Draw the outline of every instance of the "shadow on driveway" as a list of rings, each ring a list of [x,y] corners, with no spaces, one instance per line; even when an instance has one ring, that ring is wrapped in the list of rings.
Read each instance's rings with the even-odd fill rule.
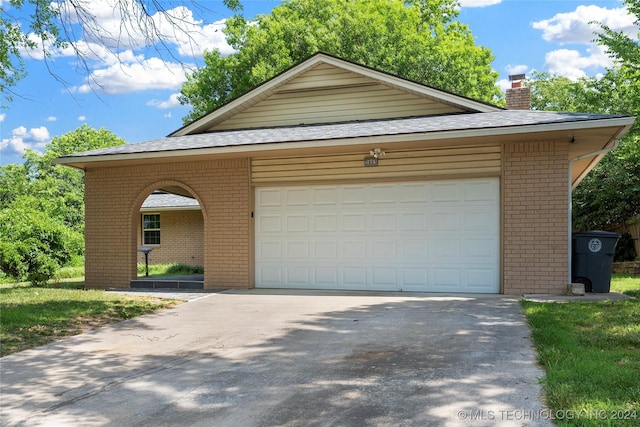
[[[268,426],[381,425],[459,426],[505,425],[522,426],[551,425],[540,402],[538,378],[544,374],[536,365],[528,330],[516,299],[417,295],[316,294],[238,291],[212,294],[165,311],[130,320],[1,359],[2,379],[2,425],[120,425]]]

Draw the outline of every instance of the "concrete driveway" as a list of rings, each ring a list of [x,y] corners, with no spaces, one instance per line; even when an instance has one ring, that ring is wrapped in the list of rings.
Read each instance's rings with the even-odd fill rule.
[[[543,374],[535,362],[528,331],[517,299],[496,297],[438,296],[423,294],[386,294],[269,291],[232,291],[205,295],[174,308],[105,327],[49,345],[1,358],[1,425],[116,426],[334,426],[395,425],[438,426],[527,426],[552,425],[541,405],[539,379]]]

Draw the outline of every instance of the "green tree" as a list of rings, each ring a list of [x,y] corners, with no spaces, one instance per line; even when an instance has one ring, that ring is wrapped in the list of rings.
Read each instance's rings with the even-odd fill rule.
[[[606,155],[573,192],[573,226],[579,230],[585,230],[602,229],[609,225],[619,224],[640,213],[640,135],[636,134],[630,137],[624,138],[616,149]]]
[[[637,33],[635,39],[621,31],[614,31],[609,26],[601,25],[602,32],[598,33],[596,41],[601,45],[606,47],[607,54],[615,60],[620,65],[628,69],[631,75],[637,83],[640,82],[640,32]],[[635,17],[634,24],[640,28],[640,0],[623,0],[628,12]]]
[[[187,30],[183,30],[184,24],[182,18],[172,13],[171,9],[179,4],[172,1],[150,0],[119,0],[115,2],[113,16],[121,19],[120,33],[115,35],[103,27],[93,12],[90,2],[75,1],[53,2],[49,0],[0,0],[0,91],[10,103],[13,97],[11,89],[22,78],[26,76],[22,51],[27,50],[39,50],[47,60],[60,48],[71,48],[85,68],[88,52],[76,44],[73,38],[76,34],[82,34],[82,41],[94,41],[102,40],[106,33],[111,40],[103,46],[108,49],[110,45],[127,48],[131,47],[131,37],[133,33],[146,40],[148,47],[160,43],[161,47],[156,50],[161,54],[169,49],[170,40],[165,29],[158,25],[158,16],[162,16],[162,20],[172,26],[174,31],[192,37]],[[241,9],[240,0],[222,0],[223,4],[233,11]],[[83,30],[77,31],[75,25],[80,25]],[[22,26],[21,22],[26,22],[26,29]],[[117,53],[114,47],[112,53]]]
[[[17,280],[27,279],[35,284],[40,284],[51,278],[57,269],[83,254],[84,208],[84,193],[83,172],[51,163],[54,158],[75,152],[125,144],[125,140],[104,129],[93,129],[85,124],[76,130],[52,139],[42,155],[30,150],[25,153],[23,165],[12,164],[0,167],[0,271]]]
[[[458,13],[455,0],[419,0],[406,2],[401,0],[290,0],[274,8],[269,15],[259,15],[252,23],[239,16],[228,20],[225,31],[228,42],[237,52],[225,57],[217,51],[205,53],[205,65],[188,76],[181,92],[181,102],[192,106],[193,110],[183,120],[187,123],[209,112],[317,52],[321,51],[438,88],[486,101],[495,101],[500,95],[496,86],[497,74],[491,67],[493,56],[488,48],[477,46],[469,27],[455,20]]]
[[[532,107],[536,109],[630,115],[640,116],[640,31],[634,38],[621,32],[617,32],[605,25],[601,25],[601,32],[597,33],[596,41],[603,46],[616,65],[607,71],[601,78],[590,77],[572,81],[567,78],[545,74],[534,74],[532,80],[528,82],[532,95]],[[606,155],[573,192],[573,227],[581,230],[596,229],[621,223],[634,216],[640,214],[640,122],[636,121],[632,129],[620,142],[618,147]],[[636,25],[640,25],[640,0],[625,0],[624,2]]]
[[[640,213],[640,125],[637,121],[633,128],[619,143],[618,147],[606,155],[598,165],[590,172],[573,192],[573,227],[579,230],[601,229],[609,225],[618,224],[631,217]],[[532,108],[542,110],[633,115],[640,116],[640,86],[629,75],[629,70],[624,67],[617,67],[608,70],[602,78],[588,77],[573,81],[563,77],[534,72],[532,80],[527,83],[531,87],[532,101]]]

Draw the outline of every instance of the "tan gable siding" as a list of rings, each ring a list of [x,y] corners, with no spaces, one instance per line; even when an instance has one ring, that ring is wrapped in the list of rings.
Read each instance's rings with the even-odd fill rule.
[[[249,190],[248,161],[243,159],[178,163],[170,164],[88,169],[85,174],[86,236],[85,264],[86,268],[86,286],[94,288],[117,287],[129,287],[130,281],[136,276],[137,242],[140,205],[152,191],[165,186],[181,186],[191,192],[201,204],[204,221],[204,260],[206,288],[225,287],[247,287],[251,284],[250,245],[250,201],[252,196]]]
[[[504,146],[503,198],[503,272],[504,294],[543,293],[560,294],[565,292],[568,278],[568,264],[567,260],[568,242],[567,232],[568,224],[568,178],[567,174],[568,142],[512,143]]]
[[[376,80],[325,64],[315,67],[279,87],[276,92],[208,130],[220,130],[335,122],[458,113],[464,111],[459,108],[383,84]]]
[[[404,178],[408,179],[415,178],[425,179],[446,177],[499,176],[501,171],[501,146],[493,146],[414,150],[390,151],[380,158],[377,167],[364,167],[365,153],[331,155],[325,156],[255,159],[251,160],[251,178],[254,185],[293,182],[298,183],[357,179]]]

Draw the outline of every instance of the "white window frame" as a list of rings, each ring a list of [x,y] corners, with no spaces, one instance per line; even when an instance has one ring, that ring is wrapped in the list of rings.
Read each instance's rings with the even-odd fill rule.
[[[161,243],[161,222],[160,213],[143,213],[141,218],[142,240],[142,246],[159,246]],[[145,216],[157,216],[158,228],[145,228]],[[145,232],[150,232],[148,231],[158,232],[158,243],[148,243],[146,237]]]

